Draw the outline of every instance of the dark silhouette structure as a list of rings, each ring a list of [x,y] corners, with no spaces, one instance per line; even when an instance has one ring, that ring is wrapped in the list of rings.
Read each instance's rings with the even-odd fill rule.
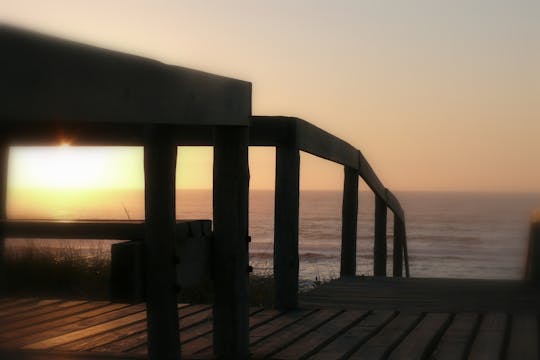
[[[466,354],[488,355],[517,354],[525,347],[534,359],[538,345],[536,314],[516,317],[514,322],[505,314],[483,316],[482,311],[536,310],[540,296],[528,283],[449,282],[421,279],[400,279],[410,275],[404,212],[395,196],[383,185],[359,149],[299,118],[251,115],[251,83],[169,65],[152,60],[61,40],[1,25],[0,90],[0,218],[2,222],[0,237],[31,237],[117,239],[134,241],[120,250],[117,267],[139,272],[144,291],[148,338],[147,347],[139,337],[134,348],[153,359],[177,359],[181,356],[179,315],[202,314],[209,308],[190,308],[176,303],[177,286],[198,277],[189,273],[210,269],[216,297],[212,309],[212,329],[190,343],[190,351],[200,356],[245,360],[252,350],[256,356],[339,358],[344,356],[385,357],[391,353],[398,358],[424,358],[432,354],[462,357]],[[62,223],[35,221],[9,221],[6,217],[6,197],[8,149],[12,145],[58,144],[66,138],[75,145],[127,145],[144,147],[145,198],[145,221],[106,221]],[[292,310],[299,307],[298,280],[299,259],[298,244],[300,150],[345,166],[342,217],[341,278],[301,297],[302,306],[318,310]],[[271,146],[276,148],[275,217],[274,254],[275,311],[248,308],[248,191],[249,185],[248,146]],[[40,335],[27,330],[29,317],[8,315],[16,332],[0,328],[0,348],[8,342],[26,349],[104,349],[109,334],[122,338],[117,329],[141,320],[141,304],[120,309],[89,303],[66,317],[66,322],[85,319],[87,325],[81,329],[48,317],[35,326],[35,331],[53,325],[58,327]],[[212,233],[209,222],[176,221],[175,182],[177,149],[178,145],[201,145],[214,147]],[[359,176],[375,194],[374,278],[367,281],[355,277]],[[34,304],[32,299],[0,299],[0,318],[15,309],[41,315],[46,309],[62,311],[54,301]],[[528,278],[538,283],[539,226],[532,226]],[[393,279],[387,279],[387,209],[393,213]],[[470,296],[456,306],[448,293],[465,290]],[[115,319],[92,313],[91,306],[118,314]],[[482,287],[490,294],[479,306],[474,299]],[[514,335],[531,328],[525,339],[505,332],[510,323]],[[200,263],[188,265],[194,256],[202,259]],[[114,349],[131,349],[117,342]],[[460,311],[478,311],[474,314],[451,313]],[[496,298],[501,290],[509,297]],[[364,311],[352,310],[361,303]],[[250,329],[254,331],[256,339],[250,339]],[[489,350],[489,344],[501,344]],[[445,312],[426,314],[422,311]]]

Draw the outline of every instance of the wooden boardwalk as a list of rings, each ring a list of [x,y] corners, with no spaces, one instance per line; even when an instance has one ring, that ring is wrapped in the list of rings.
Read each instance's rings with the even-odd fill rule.
[[[257,308],[250,308],[250,352],[254,358],[291,359],[463,359],[538,359],[539,350],[539,307],[540,291],[518,282],[465,280],[366,278],[351,278],[333,281],[301,296],[301,309],[286,311]],[[18,298],[5,298],[0,300],[0,346],[6,359],[13,355],[20,359],[136,359],[146,358],[147,350],[146,314],[144,304],[131,305],[100,301]],[[183,358],[204,359],[212,358],[212,308],[208,305],[178,304],[178,310]]]

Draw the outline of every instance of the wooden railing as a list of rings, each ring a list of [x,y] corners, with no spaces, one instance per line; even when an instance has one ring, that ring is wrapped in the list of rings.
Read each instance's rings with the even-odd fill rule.
[[[373,270],[375,276],[386,276],[387,256],[387,208],[394,213],[393,266],[393,276],[402,276],[404,264],[406,277],[410,275],[409,268],[404,211],[396,197],[383,185],[361,152],[348,143],[301,119],[288,117],[258,117],[253,117],[250,126],[250,146],[272,146],[276,148],[275,212],[274,251],[275,307],[284,309],[297,307],[298,303],[298,283],[299,261],[298,243],[300,150],[344,166],[344,179],[342,217],[341,276],[354,276],[356,272],[356,257],[358,198],[358,178],[361,177],[375,194],[375,222]]]

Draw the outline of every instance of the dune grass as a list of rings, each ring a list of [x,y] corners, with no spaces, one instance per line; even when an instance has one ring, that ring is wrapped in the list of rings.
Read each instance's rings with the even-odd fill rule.
[[[51,249],[41,244],[31,244],[10,249],[6,253],[2,274],[0,287],[3,294],[14,296],[77,298],[100,300],[108,300],[110,296],[110,255],[106,248],[98,247],[87,249],[83,252],[66,241],[66,245],[55,249]],[[249,287],[250,301],[251,305],[258,306],[272,307],[273,293],[273,276],[269,275],[250,275]],[[178,302],[197,303],[213,303],[213,291],[211,282],[192,288],[185,288],[179,291]]]

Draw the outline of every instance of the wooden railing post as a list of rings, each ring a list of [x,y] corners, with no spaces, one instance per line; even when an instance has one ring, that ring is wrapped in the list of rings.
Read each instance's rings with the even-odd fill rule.
[[[279,309],[287,309],[296,308],[298,304],[298,280],[299,266],[298,243],[299,208],[299,182],[300,160],[299,150],[294,146],[277,146],[276,151],[275,205],[274,256],[274,271],[275,293],[274,306]]]
[[[540,218],[532,217],[530,228],[530,234],[528,251],[527,255],[526,270],[526,280],[531,281],[534,285],[539,286],[540,284]]]
[[[7,193],[8,171],[9,149],[8,143],[4,139],[0,139],[0,220],[3,221],[7,220]],[[0,226],[0,293],[4,292],[5,274],[4,268],[5,256],[5,240],[4,229]]]
[[[406,277],[410,277],[409,259],[408,252],[407,239],[406,224],[404,220],[403,219],[401,224],[402,232],[402,242],[404,261],[405,271],[405,275]]]
[[[403,252],[404,236],[404,232],[403,221],[397,217],[394,213],[394,222],[393,245],[393,277],[402,277],[403,273]]]
[[[386,236],[387,216],[387,207],[384,199],[377,195],[375,197],[375,220],[374,253],[373,260],[374,272],[374,276],[386,276],[387,250]]]
[[[341,256],[340,276],[356,276],[356,259],[357,237],[358,200],[358,174],[357,170],[345,165],[344,172],[344,184],[342,206],[342,233]]]
[[[176,272],[174,260],[174,249],[176,214],[175,207],[175,184],[177,149],[176,144],[172,141],[170,127],[163,125],[150,125],[145,128],[144,161],[145,185],[145,219],[146,289],[146,297],[148,332],[148,353],[149,359],[180,359],[179,327],[176,294]]]
[[[213,259],[213,279],[215,295],[214,304],[214,336],[213,344],[215,357],[222,359],[246,359],[249,355],[248,346],[249,342],[248,311],[248,243],[247,239],[248,219],[249,171],[248,166],[248,127],[225,127],[216,127],[214,134],[213,207],[214,228]]]

